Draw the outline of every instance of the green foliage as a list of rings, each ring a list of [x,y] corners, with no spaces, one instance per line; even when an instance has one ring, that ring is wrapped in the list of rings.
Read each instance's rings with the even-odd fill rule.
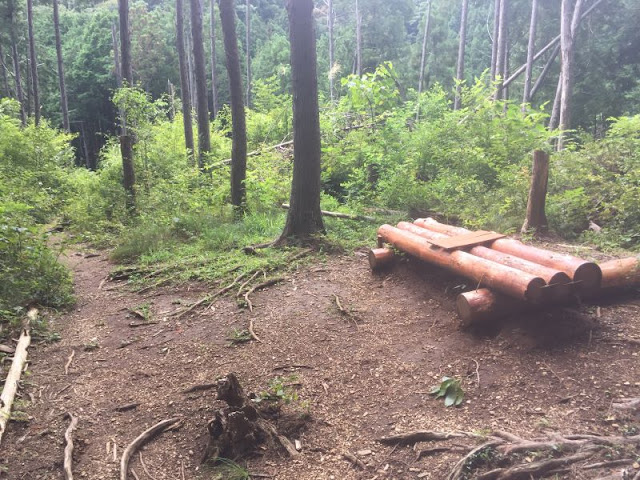
[[[207,476],[207,479],[214,480],[249,480],[251,477],[247,469],[235,462],[229,459],[217,457],[214,465],[205,464],[205,470],[212,476]]]
[[[430,394],[435,396],[436,399],[440,398],[444,398],[444,403],[446,407],[455,406],[459,406],[462,402],[464,398],[464,392],[458,379],[444,376],[439,385],[434,386],[430,392]]]
[[[295,388],[292,384],[298,381],[297,375],[292,375],[285,377],[278,376],[270,381],[267,389],[257,394],[252,400],[256,403],[260,403],[265,401],[278,403],[291,404],[299,401],[299,397]]]

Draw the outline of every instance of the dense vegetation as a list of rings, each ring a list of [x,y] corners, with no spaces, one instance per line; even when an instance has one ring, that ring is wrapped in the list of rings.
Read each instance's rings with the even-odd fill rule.
[[[238,269],[285,267],[288,253],[272,249],[253,257],[242,254],[241,247],[275,239],[285,223],[280,205],[288,200],[292,169],[290,149],[270,147],[291,138],[292,122],[285,12],[277,1],[259,0],[255,4],[252,101],[247,111],[248,150],[259,153],[249,156],[246,185],[248,213],[237,222],[229,203],[230,112],[224,105],[212,123],[208,174],[202,174],[187,158],[179,98],[165,93],[168,81],[179,84],[174,46],[173,5],[163,1],[138,2],[131,7],[135,87],[115,90],[111,28],[117,17],[116,2],[68,4],[61,17],[74,135],[56,129],[59,120],[54,49],[46,5],[36,7],[36,27],[41,63],[42,113],[51,122],[21,126],[18,105],[14,100],[0,99],[0,262],[3,278],[0,287],[0,319],[12,318],[31,302],[56,307],[70,303],[70,280],[46,242],[53,225],[65,225],[77,240],[113,248],[113,259],[173,270],[174,279],[219,279]],[[467,225],[513,232],[523,224],[533,149],[551,149],[558,132],[546,127],[555,81],[549,81],[534,102],[523,110],[518,100],[493,100],[494,87],[485,72],[491,44],[484,40],[490,1],[473,2],[468,57],[470,62],[460,110],[451,110],[458,11],[452,13],[448,2],[434,2],[432,45],[427,69],[429,88],[419,95],[416,90],[424,2],[363,0],[365,11],[364,75],[349,74],[354,43],[350,2],[336,0],[336,28],[337,98],[329,102],[325,28],[319,28],[319,59],[323,147],[322,204],[324,209],[367,213],[388,221],[385,215],[434,212]],[[589,22],[579,48],[575,108],[577,130],[566,150],[553,154],[548,203],[549,221],[554,232],[568,238],[588,240],[605,248],[640,248],[640,107],[640,47],[635,27],[640,11],[631,1],[616,0]],[[122,161],[115,131],[117,107],[122,108],[135,135],[136,213],[131,215],[122,183]],[[371,223],[328,222],[328,246],[371,244],[376,230]],[[539,33],[541,42],[557,34],[555,2],[544,2],[547,21]],[[527,30],[526,2],[514,2],[512,36]],[[520,64],[526,47],[514,41],[512,63]],[[228,101],[224,75],[218,89],[220,104]],[[598,234],[588,231],[589,221],[603,227]],[[317,20],[322,24],[323,3],[318,5]]]

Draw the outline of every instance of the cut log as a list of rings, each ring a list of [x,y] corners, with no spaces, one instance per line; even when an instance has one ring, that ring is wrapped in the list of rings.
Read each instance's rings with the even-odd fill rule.
[[[579,292],[593,292],[600,287],[602,276],[601,268],[596,264],[570,255],[562,254],[530,246],[513,239],[499,239],[491,242],[490,249],[516,256],[529,261],[565,272],[573,280]],[[468,233],[467,229],[443,224],[431,218],[414,220],[415,224],[437,232],[453,235]]]
[[[381,270],[391,265],[395,259],[395,253],[393,249],[389,248],[374,248],[369,251],[368,255],[368,259],[370,266],[371,270],[376,271]]]
[[[464,328],[483,323],[492,320],[496,320],[518,312],[527,308],[527,304],[507,296],[497,293],[485,288],[462,293],[457,297],[456,304],[456,310]]]
[[[15,349],[15,354],[0,397],[0,443],[6,428],[7,424],[10,418],[11,410],[23,369],[27,359],[27,350],[31,340],[28,323],[23,329],[17,345]],[[30,322],[37,318],[38,313],[38,309],[31,309],[27,315]]]
[[[640,256],[613,260],[599,264],[602,271],[602,288],[632,287],[640,284]]]
[[[519,257],[499,252],[490,248],[483,246],[475,246],[469,250],[469,253],[482,258],[511,267],[541,278],[547,282],[549,291],[548,298],[553,301],[563,302],[569,298],[571,293],[571,288],[569,284],[572,281],[566,273],[525,260]],[[449,237],[448,235],[436,232],[426,227],[422,227],[408,222],[399,222],[398,228],[409,231],[429,240],[438,240]]]
[[[544,287],[546,283],[542,278],[478,257],[463,251],[448,252],[432,246],[427,240],[416,234],[387,225],[382,225],[377,233],[387,242],[399,249],[421,259],[445,268],[474,280],[480,284],[487,286],[519,299],[537,303],[545,300],[546,294]]]

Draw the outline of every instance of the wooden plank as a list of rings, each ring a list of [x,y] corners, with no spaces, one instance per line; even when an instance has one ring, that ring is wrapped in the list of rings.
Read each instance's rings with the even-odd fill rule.
[[[506,235],[494,232],[485,231],[479,230],[481,231],[476,231],[466,234],[458,235],[447,238],[428,240],[432,244],[442,248],[448,250],[479,245],[505,237]]]

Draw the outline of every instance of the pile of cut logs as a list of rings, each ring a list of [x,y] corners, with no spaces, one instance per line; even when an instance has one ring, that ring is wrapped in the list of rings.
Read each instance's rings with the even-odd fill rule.
[[[459,295],[456,302],[456,308],[464,326],[522,311],[534,305],[565,304],[578,297],[590,296],[611,288],[630,287],[640,284],[640,257],[632,257],[605,262],[599,265],[574,256],[562,254],[524,244],[519,241],[494,232],[474,231],[441,223],[431,218],[416,220],[412,223],[400,222],[397,226],[383,225],[378,229],[378,248],[370,249],[369,260],[372,270],[379,270],[391,264],[395,257],[395,249],[399,250],[432,264],[442,267],[473,280],[477,285],[476,289]],[[387,243],[393,248],[385,247]]]

